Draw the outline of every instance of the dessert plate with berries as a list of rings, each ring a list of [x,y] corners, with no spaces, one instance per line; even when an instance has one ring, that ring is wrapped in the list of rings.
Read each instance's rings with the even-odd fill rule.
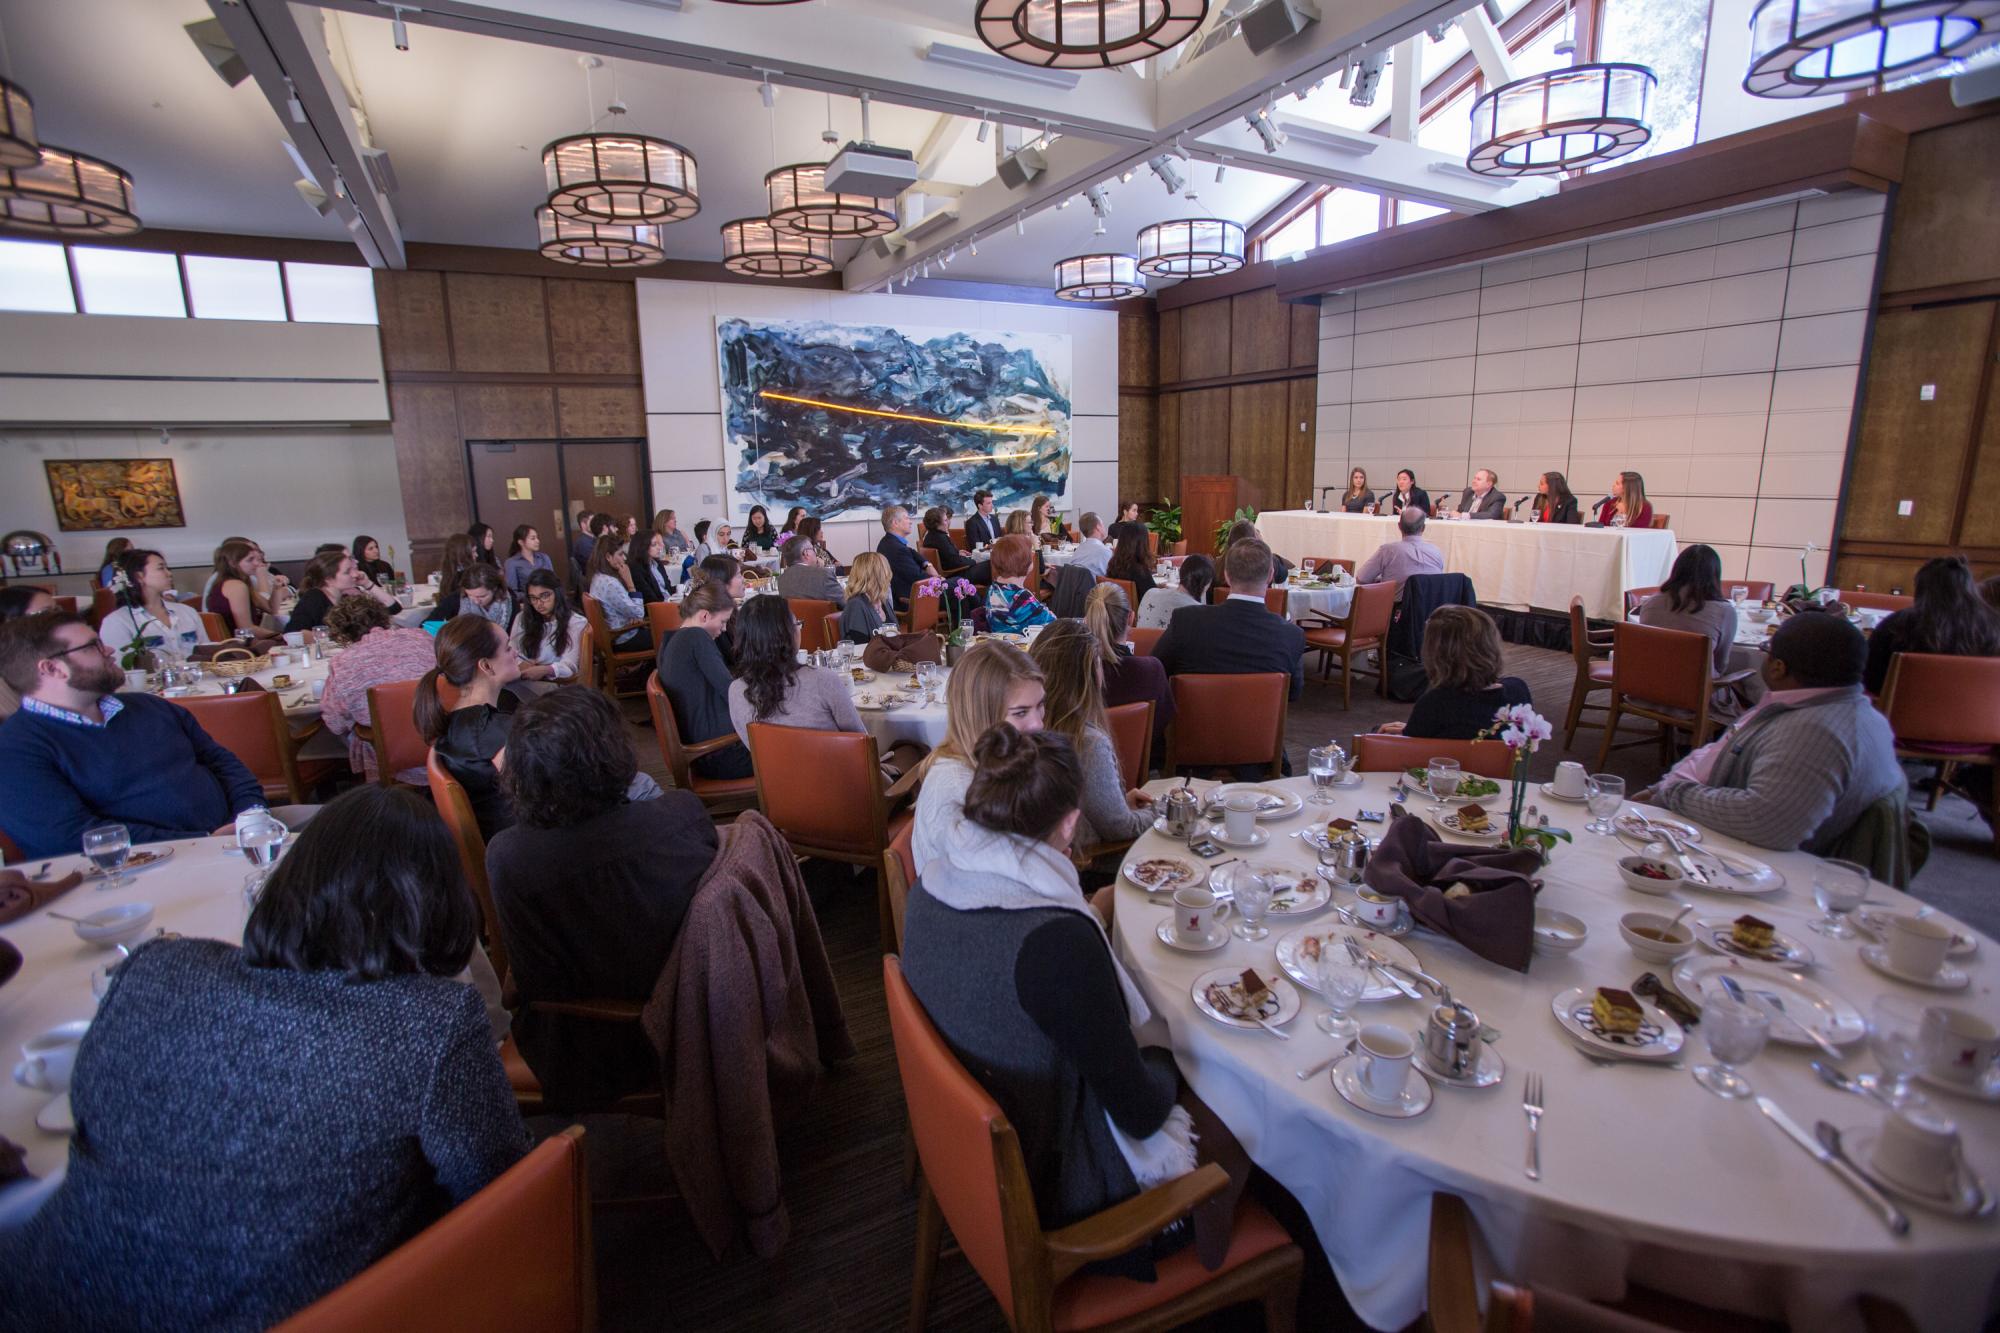
[[[1686,1040],[1685,1031],[1670,1015],[1653,1003],[1612,987],[1572,987],[1555,995],[1550,1003],[1556,1020],[1573,1041],[1593,1056],[1651,1062],[1670,1062],[1681,1052]]]

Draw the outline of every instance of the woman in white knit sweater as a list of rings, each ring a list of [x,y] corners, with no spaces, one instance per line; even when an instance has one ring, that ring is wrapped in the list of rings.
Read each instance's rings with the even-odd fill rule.
[[[963,801],[973,773],[972,756],[980,736],[1002,721],[1023,732],[1039,731],[1043,724],[1044,687],[1040,671],[1024,651],[999,639],[987,639],[977,642],[951,671],[946,687],[948,736],[931,754],[923,767],[913,832],[913,853],[919,878],[927,864],[943,855],[963,816]]]

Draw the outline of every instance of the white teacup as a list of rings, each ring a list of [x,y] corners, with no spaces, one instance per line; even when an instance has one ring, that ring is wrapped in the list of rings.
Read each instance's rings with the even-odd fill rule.
[[[1909,976],[1928,978],[1936,975],[1944,963],[1954,935],[1949,926],[1933,918],[1907,915],[1892,916],[1886,935],[1886,945],[1889,961],[1895,969]]]
[[[1551,789],[1555,794],[1566,798],[1581,799],[1586,795],[1586,774],[1583,764],[1573,761],[1563,761],[1558,765],[1551,784]]]
[[[1384,929],[1393,927],[1397,922],[1403,909],[1402,900],[1389,896],[1380,894],[1371,889],[1364,887],[1357,890],[1357,900],[1352,910],[1357,918],[1372,926]]]
[[[1255,834],[1258,811],[1263,798],[1259,793],[1252,791],[1236,791],[1225,798],[1223,810],[1225,830],[1229,841],[1240,844],[1251,842]]]
[[[1187,886],[1176,891],[1173,901],[1175,906],[1174,929],[1177,938],[1185,943],[1200,943],[1208,940],[1211,927],[1218,927],[1229,915],[1232,904],[1218,900],[1212,891],[1198,886]]]
[[[303,647],[305,643],[305,635],[303,631],[290,631],[283,635],[284,642],[291,647]]]
[[[280,668],[290,665],[293,659],[291,653],[281,650],[270,653],[271,663],[274,668]]]
[[[310,682],[309,688],[311,698],[316,701],[323,700],[326,684],[325,678],[318,678]]]
[[[124,682],[125,688],[135,690],[147,690],[151,688],[152,680],[151,673],[143,670],[126,670]]]
[[[1959,1134],[1955,1123],[1931,1105],[1909,1105],[1890,1112],[1884,1120],[1872,1154],[1872,1165],[1884,1177],[1913,1191],[1930,1194],[1943,1194],[1952,1186],[1960,1156]]]
[[[1402,1094],[1410,1072],[1416,1046],[1409,1034],[1389,1024],[1370,1024],[1362,1027],[1357,1038],[1356,1055],[1357,1061],[1356,1078],[1364,1094],[1377,1101],[1387,1103],[1396,1101]]]
[[[1944,1006],[1931,1006],[1926,1011],[1923,1026],[1926,1047],[1934,1053],[1927,1071],[1932,1077],[1965,1086],[1982,1086],[2000,1064],[2000,1029],[1984,1018],[1967,1010]]]
[[[90,1024],[88,1020],[78,1020],[59,1025],[33,1037],[22,1046],[23,1059],[14,1069],[14,1079],[23,1086],[53,1093],[66,1092],[69,1088],[78,1047]]]

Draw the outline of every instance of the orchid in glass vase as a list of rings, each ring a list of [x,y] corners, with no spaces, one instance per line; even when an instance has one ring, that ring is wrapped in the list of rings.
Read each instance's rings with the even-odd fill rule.
[[[914,596],[933,596],[939,598],[941,615],[945,618],[948,629],[945,638],[948,645],[961,648],[970,644],[971,630],[962,617],[962,599],[976,596],[978,591],[975,585],[963,578],[950,579],[939,576],[925,579],[915,584],[912,590]]]
[[[1545,862],[1557,841],[1571,841],[1571,834],[1566,830],[1549,826],[1544,819],[1531,823],[1523,814],[1528,785],[1526,772],[1529,756],[1553,735],[1551,724],[1528,703],[1502,707],[1481,737],[1501,740],[1509,748],[1512,785],[1505,841],[1507,846],[1537,849]]]

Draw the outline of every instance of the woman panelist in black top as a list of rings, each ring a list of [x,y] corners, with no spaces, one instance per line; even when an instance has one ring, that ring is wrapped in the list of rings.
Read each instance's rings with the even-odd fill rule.
[[[1540,523],[1580,524],[1582,520],[1578,503],[1561,472],[1550,471],[1542,474],[1532,504],[1531,521]]]
[[[1377,511],[1392,517],[1398,515],[1405,508],[1415,506],[1429,513],[1432,503],[1426,490],[1416,485],[1414,471],[1405,467],[1396,473],[1396,489],[1391,493],[1384,496]]]

